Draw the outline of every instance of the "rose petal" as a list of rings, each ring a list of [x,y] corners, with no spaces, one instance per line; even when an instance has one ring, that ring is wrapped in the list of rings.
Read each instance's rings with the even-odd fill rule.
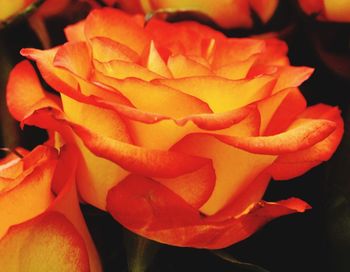
[[[65,145],[60,151],[60,155],[53,178],[52,184],[53,188],[57,194],[57,196],[48,211],[59,212],[64,215],[73,225],[83,239],[88,252],[90,267],[90,271],[102,271],[102,268],[96,248],[91,237],[83,216],[80,210],[79,201],[76,189],[76,173],[78,162],[78,151],[72,146]]]
[[[151,41],[150,45],[149,45],[145,51],[141,60],[141,61],[146,68],[150,71],[155,73],[161,75],[161,77],[170,78],[172,78],[172,75],[163,59],[155,46],[154,41]]]
[[[17,224],[32,218],[46,210],[53,200],[53,195],[51,191],[51,180],[56,163],[55,154],[53,149],[41,146],[37,148],[43,150],[47,159],[35,166],[35,171],[27,175],[21,183],[12,189],[0,195],[0,215],[1,219],[0,230],[0,238],[4,235],[10,226]],[[24,210],[23,207],[27,207]]]
[[[75,75],[85,79],[89,78],[92,71],[91,54],[89,48],[85,42],[69,42],[59,47],[56,53],[53,61],[53,65],[57,67],[64,68],[66,69]]]
[[[304,111],[306,107],[306,100],[297,88],[291,88],[279,92],[263,100],[258,103],[258,107],[260,112],[261,118],[260,135],[272,135],[280,133],[286,130],[289,126],[295,119],[298,115]]]
[[[200,208],[201,212],[211,215],[217,212],[243,191],[244,191],[249,183],[253,180],[266,168],[272,164],[276,157],[274,156],[252,154],[226,144],[216,139],[217,135],[192,134],[187,136],[177,143],[171,150],[210,159],[212,160],[216,175],[216,184],[213,193],[207,202]]]
[[[207,103],[214,112],[224,112],[239,108],[267,97],[270,93],[275,83],[273,78],[266,76],[262,76],[254,79],[234,81],[207,75],[206,77],[192,77],[173,80],[171,79],[160,79],[156,81],[162,84],[181,91],[187,94],[198,98]]]
[[[212,75],[212,71],[205,66],[195,61],[190,59],[183,55],[177,55],[175,56],[170,56],[168,59],[167,65],[172,74],[174,78],[178,78],[196,76],[207,76]]]
[[[129,176],[110,191],[107,198],[108,209],[115,219],[127,228],[141,235],[159,242],[180,246],[203,248],[223,248],[246,238],[256,231],[263,225],[269,221],[277,217],[296,212],[302,212],[310,206],[298,199],[291,199],[278,203],[271,203],[261,202],[257,205],[253,207],[245,214],[239,217],[223,221],[216,221],[210,217],[203,217],[194,209],[178,196],[157,182],[144,177],[134,176]]]
[[[68,25],[68,26],[64,28],[64,32],[67,39],[70,42],[84,41],[86,40],[85,33],[84,28],[85,30],[85,20],[82,20],[74,24]]]
[[[114,60],[118,60],[132,62],[138,62],[139,56],[135,51],[124,45],[108,38],[109,37],[96,37],[90,40],[92,50],[93,58],[101,62],[108,62]]]
[[[306,149],[291,153],[279,156],[278,158],[272,166],[270,170],[274,179],[283,180],[293,178],[302,174],[309,170],[311,168],[319,164],[323,161],[327,161],[335,151],[341,140],[344,130],[344,124],[338,108],[329,106],[322,104],[307,108],[299,118],[312,118],[329,120],[336,123],[336,128],[328,137]],[[294,122],[297,123],[298,119]]]
[[[6,236],[0,240],[0,258],[1,268],[5,271],[19,271],[23,270],[32,271],[89,271],[89,261],[87,251],[84,242],[72,224],[62,214],[55,212],[50,212],[25,223],[12,227]]]
[[[91,12],[88,16],[85,22],[85,34],[87,39],[101,36],[102,37],[107,37],[115,41],[127,46],[136,52],[140,55],[143,51],[145,47],[149,44],[150,38],[140,25],[131,17],[120,11],[116,9],[106,8],[101,9],[96,9]]]
[[[10,74],[9,79],[7,86],[7,91],[6,95],[7,103],[9,110],[13,117],[18,120],[23,120],[25,117],[33,112],[33,108],[38,107],[50,107],[58,109],[60,108],[58,99],[54,96],[44,91],[36,74],[34,69],[31,64],[27,61],[22,61],[14,67]]]
[[[148,82],[140,80],[136,78],[131,78],[123,80],[119,80],[114,78],[108,78],[104,77],[105,81],[102,82],[122,92],[131,102],[137,109],[143,111],[171,117],[174,118],[180,118],[188,115],[202,113],[207,113],[211,112],[207,104],[196,97],[182,92],[167,86],[162,85],[157,82]],[[170,104],[174,105],[171,107],[167,106]]]
[[[151,19],[146,25],[145,30],[152,38],[155,42],[155,44],[163,48],[166,48],[171,51],[172,55],[181,54],[191,56],[201,56],[203,48],[202,49],[202,44],[204,40],[211,40],[209,39],[219,40],[224,39],[225,36],[221,33],[212,29],[212,28],[205,26],[195,22],[180,22],[172,24],[155,19]]]
[[[250,4],[253,9],[259,16],[264,23],[265,23],[271,18],[275,11],[278,5],[279,1],[277,0],[250,0]]]
[[[323,140],[335,130],[337,125],[335,122],[321,119],[320,120],[308,119],[300,119],[297,126],[279,134],[271,136],[245,137],[217,136],[217,138],[226,143],[249,152],[261,154],[279,155],[293,152],[305,149],[310,147]]]
[[[175,152],[146,149],[118,141],[102,135],[93,133],[87,129],[76,124],[69,124],[72,128],[79,136],[87,147],[96,155],[110,160],[116,163],[122,167],[132,172],[148,176],[161,177],[174,177],[197,170],[199,168],[208,163],[207,159],[191,156]]]

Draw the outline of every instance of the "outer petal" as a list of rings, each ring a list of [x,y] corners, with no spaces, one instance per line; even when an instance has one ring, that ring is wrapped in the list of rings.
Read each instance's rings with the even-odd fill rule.
[[[89,271],[89,261],[87,251],[84,242],[72,224],[62,214],[55,212],[49,212],[44,215],[22,224],[12,227],[9,232],[4,238],[0,240],[0,258],[1,268],[5,271],[21,271],[25,270],[30,271],[82,271]]]
[[[272,135],[280,133],[286,130],[289,126],[295,119],[298,115],[304,111],[306,107],[306,100],[297,88],[291,88],[279,92],[263,100],[258,103],[258,107],[260,112],[261,118],[260,135]]]
[[[321,141],[330,135],[336,129],[337,125],[335,122],[327,120],[299,119],[297,125],[282,133],[270,136],[246,137],[216,136],[217,138],[226,143],[249,152],[261,154],[279,155],[293,152],[305,149],[310,147]]]
[[[338,22],[350,22],[350,5],[348,1],[346,0],[339,0],[335,1],[327,0],[323,0],[324,4],[325,14],[327,20]]]
[[[73,225],[83,240],[88,253],[90,267],[90,271],[94,271],[98,272],[103,270],[102,269],[98,254],[91,237],[83,216],[80,210],[79,201],[76,189],[76,173],[78,162],[78,150],[76,150],[74,146],[64,146],[60,151],[60,157],[56,168],[52,183],[53,188],[57,194],[56,198],[49,208],[49,212],[58,212],[64,215]]]
[[[216,136],[201,134],[193,134],[185,137],[172,148],[172,150],[206,158],[212,159],[216,177],[216,182],[214,190],[208,201],[200,208],[201,212],[211,215],[216,213],[238,195],[266,168],[272,164],[276,157],[267,155],[252,154],[226,144],[216,139]]]
[[[70,125],[83,141],[86,146],[94,153],[98,156],[111,160],[118,164],[124,168],[135,173],[139,173],[147,176],[162,177],[173,177],[193,171],[208,163],[207,159],[191,156],[175,152],[155,150],[150,150],[115,140],[108,137],[93,133],[87,129],[75,124],[70,124]]]
[[[84,41],[86,40],[85,35],[84,28],[85,30],[85,20],[82,20],[74,24],[67,26],[64,30],[65,35],[67,39],[69,42],[80,41]]]
[[[275,162],[270,168],[273,178],[283,180],[293,178],[302,174],[309,170],[311,168],[329,159],[335,151],[341,140],[344,130],[344,125],[338,108],[320,104],[306,109],[304,113],[300,115],[300,118],[313,118],[317,119],[320,118],[332,121],[336,123],[336,128],[328,137],[306,149],[291,153],[279,156]],[[297,123],[298,119],[294,122]]]
[[[31,173],[24,177],[17,177],[21,179],[20,184],[5,193],[0,194],[0,213],[1,218],[0,231],[0,238],[4,235],[10,226],[23,222],[32,218],[45,211],[51,203],[53,199],[53,195],[51,191],[51,180],[56,164],[55,153],[52,149],[46,148],[41,146],[37,148],[36,152],[43,153],[44,158],[46,159],[37,161]],[[15,179],[13,182],[17,183]],[[24,210],[23,207],[27,207]]]
[[[91,12],[87,18],[85,22],[85,34],[87,39],[89,39],[100,36],[102,37],[106,37],[121,43],[129,47],[133,50],[139,54],[141,54],[146,46],[148,45],[150,40],[147,34],[139,24],[131,17],[120,11],[116,9],[105,8],[103,9],[97,9]]]
[[[271,18],[275,11],[278,5],[279,1],[277,0],[250,0],[250,5],[259,16],[264,23],[265,23]]]
[[[323,10],[324,6],[324,0],[299,0],[299,4],[302,8],[307,14],[312,14],[319,13]]]
[[[132,231],[151,239],[164,243],[180,246],[184,246],[202,248],[223,248],[246,238],[256,231],[263,225],[274,218],[284,215],[296,212],[302,212],[309,206],[305,203],[296,199],[291,199],[278,203],[267,203],[261,202],[253,207],[246,213],[238,217],[223,221],[216,221],[214,217],[202,217],[199,213],[180,198],[169,190],[155,181],[142,177],[134,176],[130,176],[120,183],[108,193],[108,209],[116,220]]]
[[[10,74],[9,79],[7,86],[7,102],[10,113],[18,120],[22,120],[29,114],[33,112],[33,108],[38,107],[50,107],[58,109],[60,108],[59,103],[57,98],[50,94],[45,92],[41,86],[41,85],[33,67],[28,61],[23,61],[17,64]]]

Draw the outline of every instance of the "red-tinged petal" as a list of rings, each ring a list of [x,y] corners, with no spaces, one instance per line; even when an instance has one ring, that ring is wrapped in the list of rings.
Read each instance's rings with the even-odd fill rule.
[[[62,95],[62,102],[66,118],[70,121],[81,125],[88,128],[92,131],[103,135],[107,137],[129,143],[132,141],[127,128],[127,123],[114,111],[79,102],[64,95]]]
[[[211,76],[205,77],[192,77],[173,80],[171,79],[161,79],[156,81],[164,85],[168,86],[181,91],[187,94],[198,98],[207,103],[214,112],[224,112],[243,107],[247,105],[260,100],[270,95],[272,89],[275,83],[274,79],[268,76],[262,76],[254,79],[234,81],[222,78]]]
[[[87,79],[90,75],[92,71],[91,54],[89,48],[85,42],[68,42],[58,48],[57,52],[53,61],[54,66],[64,68],[74,74],[82,78]]]
[[[209,162],[209,160],[176,152],[147,149],[118,141],[102,135],[96,134],[85,128],[76,124],[70,124],[75,133],[81,138],[86,146],[97,156],[113,161],[125,169],[138,174],[155,177],[171,178],[194,171],[201,167]]]
[[[218,76],[233,80],[237,80],[246,78],[247,77],[250,70],[256,60],[257,57],[258,56],[254,55],[243,61],[235,61],[230,63],[215,70],[214,69],[214,73]]]
[[[208,201],[200,208],[201,212],[211,215],[216,213],[225,206],[238,195],[266,168],[271,165],[275,158],[275,156],[253,154],[233,147],[222,142],[217,139],[218,135],[192,134],[187,136],[177,143],[171,150],[205,158],[212,159],[216,177],[216,184],[213,192]]]
[[[270,174],[263,172],[257,176],[247,187],[243,192],[236,197],[221,210],[219,212],[212,216],[207,220],[214,221],[223,221],[232,219],[237,218],[250,211],[253,206],[260,202],[265,192],[271,178]]]
[[[207,104],[196,97],[182,92],[155,82],[148,82],[135,78],[131,78],[123,80],[119,80],[114,78],[109,78],[105,77],[103,78],[99,77],[99,80],[105,80],[103,83],[108,85],[122,92],[131,102],[139,110],[151,113],[167,116],[174,118],[181,118],[188,115],[211,112]],[[167,106],[170,104],[174,106],[171,107]]]
[[[306,107],[306,100],[297,88],[291,88],[279,92],[270,97],[263,100],[258,103],[258,107],[260,112],[261,118],[260,135],[272,135],[280,133],[286,130],[289,126],[295,119],[298,115],[304,111]]]
[[[151,19],[146,25],[145,30],[152,38],[155,42],[155,44],[161,47],[166,48],[171,51],[172,55],[181,54],[191,56],[201,56],[203,48],[203,40],[208,40],[212,39],[219,40],[224,39],[225,36],[223,34],[208,27],[195,22],[181,22],[172,24],[155,19]]]
[[[136,63],[131,62],[127,61],[118,60],[114,60],[107,62],[101,62],[94,60],[93,62],[95,67],[98,72],[95,72],[94,79],[99,82],[101,82],[108,85],[108,84],[114,86],[111,84],[109,84],[111,80],[110,81],[108,77],[115,79],[124,79],[134,77],[146,81],[150,81],[158,78],[162,78],[161,75],[151,71],[144,67]]]
[[[164,120],[151,124],[136,122],[132,122],[132,134],[136,144],[140,146],[155,149],[168,150],[173,145],[186,135],[197,132],[207,132],[207,130],[215,130],[215,134],[248,136],[257,135],[259,127],[260,118],[259,113],[254,105],[228,112],[215,114],[216,113],[191,115],[182,119],[172,120]]]
[[[40,50],[27,48],[21,50],[21,54],[37,62],[38,67],[43,77],[48,84],[57,91],[66,95],[78,101],[88,103],[86,104],[100,105],[95,99],[99,97],[109,101],[127,105],[131,105],[129,101],[118,91],[110,88],[106,88],[106,86],[94,84],[63,69],[53,66],[54,57],[57,51],[57,48],[46,50]]]
[[[264,23],[265,23],[271,18],[275,11],[278,5],[279,1],[277,0],[250,0],[250,5],[253,9],[259,16]]]
[[[212,71],[205,66],[195,61],[190,59],[183,55],[177,55],[175,56],[170,56],[168,59],[167,65],[170,71],[174,78],[178,78],[194,76],[207,76],[212,75]]]
[[[8,108],[13,117],[20,121],[33,112],[33,108],[40,106],[45,107],[50,107],[58,109],[60,108],[59,104],[58,99],[54,96],[45,92],[42,87],[33,67],[28,61],[22,61],[14,67],[10,74],[9,80],[7,86],[7,93],[6,95]]]
[[[233,146],[253,153],[262,154],[278,155],[290,153],[306,149],[325,139],[327,137],[336,129],[337,125],[335,122],[321,119],[320,120],[308,119],[299,119],[298,124],[286,131],[276,135],[269,136],[247,137],[216,136],[217,138],[226,143]]]
[[[78,196],[76,190],[76,172],[78,164],[78,151],[75,147],[66,145],[60,151],[60,156],[55,171],[52,183],[53,188],[57,195],[57,196],[48,211],[58,212],[64,215],[74,226],[83,239],[89,255],[90,271],[102,271],[102,269],[98,254],[88,230],[82,214],[80,210]],[[107,194],[106,192],[105,199]]]
[[[190,121],[192,121],[195,125],[204,130],[216,130],[216,132],[220,132],[220,130],[227,129],[236,124],[240,122],[250,114],[256,110],[255,106],[252,105],[221,113],[212,113],[204,114],[206,113],[195,115],[191,115],[182,119],[175,121],[179,125],[183,125]]]
[[[89,261],[87,251],[82,238],[72,224],[68,221],[66,217],[59,213],[55,212],[49,212],[28,222],[12,227],[4,238],[0,239],[0,257],[1,269],[5,271],[89,271]]]
[[[271,38],[262,40],[265,42],[265,48],[261,55],[260,53],[258,57],[257,63],[263,64],[276,65],[281,65],[281,66],[285,65],[289,65],[289,60],[287,56],[288,49],[288,45],[284,41],[274,38]]]
[[[68,123],[63,120],[59,113],[46,110],[48,109],[42,109],[37,111],[25,121],[28,125],[34,125],[41,128],[59,132],[61,138],[55,140],[53,144],[58,145],[63,145],[59,142],[74,144],[79,146],[80,153],[79,154],[80,158],[77,173],[77,182],[80,194],[85,201],[103,210],[106,208],[106,196],[109,189],[115,185],[129,173],[123,169],[118,165],[111,161],[101,157],[98,157],[85,147],[81,140],[74,135]],[[60,188],[62,184],[53,186]]]
[[[336,128],[328,137],[306,149],[288,154],[279,156],[275,162],[271,167],[270,171],[275,179],[288,179],[293,178],[302,174],[309,170],[311,168],[319,164],[323,161],[327,161],[335,151],[341,140],[344,130],[344,124],[338,108],[329,106],[322,104],[320,104],[309,108],[298,118],[310,118],[330,120],[336,123]],[[297,123],[298,119],[294,122]]]
[[[340,22],[350,22],[350,6],[348,1],[346,0],[330,1],[332,0],[323,0],[325,16],[329,21]]]
[[[180,246],[203,248],[221,248],[226,247],[242,240],[248,237],[269,221],[277,217],[297,212],[302,212],[309,207],[306,203],[296,199],[290,199],[285,201],[274,203],[261,202],[254,206],[244,214],[237,218],[231,218],[228,220],[222,220],[216,217],[204,217],[200,215],[198,211],[194,209],[177,195],[157,182],[146,178],[132,175],[127,178],[120,183],[109,192],[107,201],[109,210],[114,218],[127,228],[141,235],[159,242]]]
[[[56,164],[56,159],[50,159],[35,166],[35,170],[28,174],[17,186],[10,190],[1,194],[0,197],[0,215],[1,219],[0,230],[0,238],[5,234],[9,227],[15,224],[21,223],[36,216],[46,210],[53,200],[53,195],[51,191],[51,180]],[[47,150],[47,156],[54,156],[52,148]],[[42,149],[44,147],[38,147],[38,149]]]
[[[85,22],[85,34],[88,40],[95,37],[106,37],[125,45],[129,47],[140,55],[143,51],[145,47],[149,44],[150,38],[140,25],[130,16],[116,9],[106,8],[94,10],[89,14]]]
[[[138,62],[139,56],[135,51],[124,45],[108,38],[109,37],[96,37],[90,40],[92,51],[93,58],[101,62],[108,62],[114,60],[118,60],[132,62]]]
[[[240,61],[244,61],[256,54],[261,53],[265,50],[266,46],[265,41],[261,40],[246,38],[231,38],[224,40],[215,44],[215,48],[213,52],[212,61],[212,67],[215,69],[221,68],[223,66],[229,65],[232,63]]]
[[[157,181],[166,187],[185,200],[189,204],[193,207],[197,209],[201,207],[208,200],[212,193],[215,186],[215,172],[211,164],[209,164],[204,166],[198,170],[191,173],[180,176],[175,178],[169,179],[157,179]]]
[[[107,210],[112,214],[114,218],[125,226],[132,229],[140,229],[146,227],[150,230],[161,230],[162,228],[175,227],[182,227],[186,225],[195,223],[198,219],[199,214],[197,210],[193,208],[177,195],[161,184],[145,177],[134,175],[130,175],[109,191],[107,199]]]
[[[278,79],[275,87],[273,93],[288,88],[294,87],[298,87],[305,81],[310,77],[314,70],[313,68],[305,67],[281,66],[283,67],[278,67],[278,70],[275,75]]]
[[[299,4],[302,8],[305,13],[310,14],[320,13],[324,8],[324,0],[299,0]]]
[[[155,46],[154,41],[151,41],[151,42],[147,48],[146,46],[146,49],[141,60],[142,64],[149,70],[157,74],[161,75],[161,77],[170,78],[172,78],[172,75],[163,59]]]
[[[66,38],[69,42],[86,41],[85,32],[85,20],[82,20],[74,24],[68,25],[64,30],[64,31]]]
[[[112,0],[106,0],[103,2],[105,2],[110,6],[111,6],[117,2],[118,2],[118,4],[121,8],[123,10],[128,12],[129,13],[142,13],[146,11],[142,7],[147,4],[143,4],[143,2],[147,3],[148,1],[149,0],[144,1],[136,0],[116,0],[118,1]]]

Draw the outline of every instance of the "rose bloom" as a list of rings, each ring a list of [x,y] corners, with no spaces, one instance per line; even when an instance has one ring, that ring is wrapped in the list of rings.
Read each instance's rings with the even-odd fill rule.
[[[310,14],[317,14],[317,18],[321,20],[337,22],[350,22],[350,2],[347,0],[299,0],[299,4],[305,13]]]
[[[5,21],[11,17],[17,15],[36,2],[38,1],[33,0],[10,0],[12,1],[4,0],[0,0],[0,21]],[[38,11],[40,15],[45,17],[54,15],[62,11],[68,4],[71,0],[59,0],[61,1],[53,0],[46,0],[40,7]]]
[[[124,0],[105,0],[106,3],[110,5],[115,3],[125,10],[132,13],[147,13],[154,12],[158,10],[189,11],[194,11],[202,13],[209,17],[220,26],[224,28],[236,28],[238,27],[249,28],[253,26],[253,22],[251,12],[254,11],[259,17],[263,23],[266,23],[273,15],[278,5],[278,0],[225,0],[221,1],[203,0]]]
[[[72,151],[65,147],[59,156],[54,148],[46,146],[39,146],[30,152],[22,149],[18,152],[25,156],[21,158],[11,154],[0,161],[0,212],[1,216],[0,229],[0,262],[2,271],[101,271],[98,256],[81,213],[75,187],[74,175],[76,164]]]
[[[10,111],[15,118],[25,124],[38,126],[49,131],[52,143],[58,146],[64,143],[76,144],[81,152],[77,174],[78,190],[83,200],[109,213],[128,229],[146,237],[166,244],[204,248],[223,248],[246,238],[273,218],[292,213],[305,211],[309,206],[304,202],[295,198],[274,202],[264,202],[262,197],[271,178],[285,180],[298,176],[331,157],[339,143],[343,132],[343,123],[338,108],[320,104],[309,108],[298,87],[314,71],[307,67],[294,67],[289,65],[286,45],[283,41],[227,38],[219,32],[194,22],[169,23],[154,19],[145,24],[141,15],[130,16],[116,9],[106,8],[92,11],[86,19],[65,29],[68,42],[51,50],[23,49],[21,53],[36,63],[45,81],[61,95],[57,97],[43,89],[34,70],[26,60],[12,70],[7,90],[7,100]]]

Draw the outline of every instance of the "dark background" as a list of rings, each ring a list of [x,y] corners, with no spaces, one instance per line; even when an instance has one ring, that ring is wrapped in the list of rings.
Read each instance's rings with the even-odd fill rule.
[[[221,251],[212,251],[166,246],[158,246],[158,251],[150,265],[148,271],[233,271],[251,271],[292,272],[323,271],[346,272],[350,271],[350,163],[347,159],[350,155],[349,127],[350,67],[350,24],[318,22],[312,17],[304,16],[293,1],[282,1],[271,22],[263,26],[254,14],[255,26],[253,30],[224,30],[228,36],[248,36],[273,31],[288,42],[290,59],[293,65],[315,67],[315,74],[300,87],[310,106],[319,102],[340,106],[345,123],[345,132],[342,143],[331,160],[311,170],[301,177],[289,181],[271,182],[264,199],[270,201],[274,201],[294,196],[302,199],[309,203],[313,208],[305,213],[290,215],[274,220],[248,239]],[[2,91],[2,97],[0,101],[2,134],[1,146],[9,147],[18,143],[30,149],[44,141],[46,134],[34,128],[25,127],[21,132],[13,127],[11,119],[6,115],[3,92],[9,68],[22,59],[18,52],[22,47],[40,47],[40,43],[26,22],[22,21],[0,32],[0,87]],[[101,257],[106,271],[127,271],[127,267],[125,247],[122,241],[125,234],[120,225],[107,214],[89,206],[81,205]],[[63,17],[52,18],[48,23],[54,45],[64,43],[63,27],[84,17],[88,9],[85,5],[67,12]],[[221,258],[225,254],[229,254],[235,259],[256,265],[241,264],[234,260],[228,261]],[[197,18],[198,16],[190,14],[172,16],[169,20],[177,20],[190,17]],[[11,130],[19,133],[19,138],[9,136]]]

